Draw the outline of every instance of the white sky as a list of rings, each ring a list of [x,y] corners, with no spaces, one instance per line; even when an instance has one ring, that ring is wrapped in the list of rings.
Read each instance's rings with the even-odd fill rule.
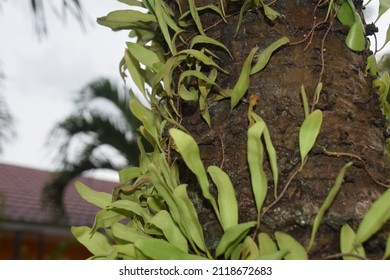
[[[120,82],[118,70],[118,63],[122,56],[127,38],[128,31],[113,32],[108,28],[97,25],[95,18],[105,15],[112,10],[124,8],[127,6],[114,0],[83,0],[82,3],[90,19],[87,23],[87,32],[83,31],[77,21],[69,13],[67,23],[63,24],[47,8],[48,37],[40,41],[34,28],[34,21],[28,1],[24,0],[2,1],[0,13],[0,65],[6,77],[1,83],[1,92],[7,103],[16,121],[17,138],[4,146],[4,152],[0,157],[1,162],[43,169],[54,170],[52,158],[48,156],[50,152],[45,145],[49,131],[57,122],[63,120],[72,110],[72,100],[85,85],[99,77],[110,77]],[[390,21],[389,11],[382,19],[379,25],[384,34]],[[116,173],[98,173],[104,178],[116,179]],[[379,41],[379,46],[384,39],[383,34]],[[374,19],[368,18],[367,23]],[[60,0],[48,0],[60,2]]]

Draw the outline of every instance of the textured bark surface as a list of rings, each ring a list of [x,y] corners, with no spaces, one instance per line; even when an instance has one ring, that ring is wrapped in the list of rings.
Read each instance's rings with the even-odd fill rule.
[[[323,89],[318,103],[315,108],[322,109],[324,118],[320,134],[303,170],[295,176],[281,200],[263,216],[261,230],[272,234],[277,230],[289,233],[307,247],[309,241],[313,220],[343,165],[353,159],[346,157],[334,157],[324,154],[323,150],[353,154],[362,158],[368,173],[361,162],[354,160],[354,165],[348,169],[341,191],[325,216],[310,257],[322,258],[339,252],[339,232],[342,225],[347,222],[355,229],[361,219],[372,203],[385,189],[372,179],[389,184],[390,162],[385,152],[384,139],[385,122],[378,105],[378,97],[372,86],[372,78],[366,75],[364,70],[367,53],[353,53],[345,45],[346,30],[335,20],[325,39]],[[321,43],[329,25],[324,25],[316,30],[310,44],[306,42],[281,48],[273,56],[265,69],[251,77],[251,85],[246,96],[257,95],[260,101],[254,110],[266,121],[277,152],[279,172],[279,192],[283,189],[300,163],[298,140],[299,129],[304,119],[303,107],[300,92],[301,83],[305,86],[310,104],[321,72]],[[248,103],[242,102],[231,112],[229,99],[211,105],[211,130],[201,118],[196,104],[182,103],[183,124],[198,142],[204,166],[223,164],[223,170],[228,173],[235,187],[238,201],[240,222],[256,220],[257,215],[254,205],[247,162]],[[272,7],[285,17],[270,22],[261,11],[249,11],[245,14],[238,36],[234,36],[238,20],[237,7],[227,7],[227,23],[213,24],[219,20],[218,16],[208,13],[201,14],[202,22],[208,36],[217,39],[228,47],[234,55],[233,61],[223,52],[215,51],[221,58],[220,64],[229,71],[230,75],[219,75],[218,82],[223,88],[234,88],[244,61],[252,48],[258,46],[260,51],[282,36],[287,36],[292,43],[301,40],[309,33],[313,23],[313,12],[318,1],[277,1]],[[190,184],[191,196],[197,208],[208,245],[214,249],[222,232],[209,206],[201,197],[196,181],[188,170],[183,165],[181,169],[182,181]],[[386,237],[390,229],[388,225],[366,245],[368,257],[377,258],[382,256]],[[265,166],[269,181],[269,190],[264,207],[273,202],[273,180],[266,161]],[[318,22],[325,17],[326,7],[317,11]],[[212,2],[218,6],[219,1],[196,1],[197,7]]]

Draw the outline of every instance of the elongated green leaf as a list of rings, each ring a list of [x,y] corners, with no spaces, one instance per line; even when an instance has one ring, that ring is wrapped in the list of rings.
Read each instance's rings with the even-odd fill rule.
[[[386,34],[386,36],[384,44],[378,49],[378,52],[382,50],[383,50],[384,47],[389,43],[390,39],[390,26],[389,24]]]
[[[163,6],[162,8],[163,2],[160,0],[156,0],[154,6],[158,23],[165,40],[170,50],[173,55],[177,52],[172,43],[172,42],[166,18],[171,16],[165,14],[164,11]]]
[[[115,223],[127,217],[119,213],[109,210],[105,209],[101,209],[103,210],[100,210],[96,213],[94,225],[93,225],[91,233],[95,233],[99,228],[108,228],[112,226]]]
[[[129,211],[134,214],[140,217],[146,222],[148,222],[150,218],[150,214],[148,212],[145,208],[141,207],[141,205],[135,202],[128,200],[119,200],[111,203],[108,207],[111,209],[119,209],[127,211]]]
[[[127,49],[125,52],[124,60],[125,58],[126,67],[128,70],[130,74],[131,78],[137,87],[141,92],[145,97],[146,92],[145,91],[145,80],[143,74],[142,76],[142,71],[139,63],[133,55]]]
[[[346,170],[354,163],[350,162],[343,166],[343,167],[340,171],[337,177],[334,185],[330,191],[329,192],[314,220],[313,225],[310,242],[308,248],[309,252],[311,248],[314,243],[315,237],[322,220],[322,219],[326,212],[333,202],[341,187]]]
[[[388,235],[386,245],[385,252],[383,258],[384,259],[388,259],[390,256],[390,235]]]
[[[155,226],[161,230],[169,243],[170,243],[176,247],[184,252],[188,252],[188,246],[186,238],[183,235],[180,230],[177,226],[172,219],[172,218],[169,213],[165,210],[162,210],[159,212],[154,216],[150,219],[149,223]]]
[[[244,239],[247,233],[250,229],[251,228],[256,225],[256,222],[252,221],[253,222],[248,222],[239,224],[231,227],[225,231],[216,249],[216,255],[217,257],[224,253],[232,244],[241,242],[242,239]]]
[[[246,0],[241,7],[240,14],[239,13],[239,18],[236,29],[235,35],[236,37],[240,29],[242,22],[244,13],[253,7],[254,5],[253,0]]]
[[[370,75],[375,76],[377,76],[378,70],[378,68],[376,58],[374,54],[371,54],[367,59],[367,64],[365,70],[365,71],[370,73]]]
[[[263,135],[265,144],[266,144],[266,148],[271,168],[273,176],[274,184],[274,193],[275,199],[277,196],[278,174],[277,157],[275,148],[272,142],[268,128],[265,123],[263,119],[255,113],[252,113],[253,118],[257,121],[255,122],[260,122],[264,123]]]
[[[251,69],[251,65],[255,54],[258,49],[256,46],[255,48],[253,48],[245,61],[243,66],[239,77],[233,89],[232,95],[231,98],[231,111],[235,107],[248,90],[250,83],[250,78],[249,80]]]
[[[200,249],[204,252],[208,252],[205,244],[203,232],[202,227],[199,222],[197,214],[195,208],[193,204],[189,198],[186,191],[186,185],[179,185],[175,190],[173,194],[174,199],[182,217],[181,222],[182,220],[181,226],[185,229],[187,236],[191,238]]]
[[[216,186],[218,191],[218,203],[220,214],[222,226],[225,231],[230,227],[238,224],[238,205],[233,186],[231,181],[228,175],[222,170],[216,166],[210,166],[207,170]]]
[[[390,9],[390,0],[382,0],[378,1],[380,2],[378,13],[378,16],[376,21],[378,21],[381,16],[387,11]]]
[[[258,214],[258,223],[260,220],[261,208],[265,199],[267,192],[267,180],[266,175],[263,169],[264,151],[263,145],[261,139],[265,126],[265,122],[257,122],[248,129],[248,150],[247,155],[249,168],[251,176],[251,182]]]
[[[194,0],[188,0],[190,11],[192,17],[197,27],[200,34],[205,35],[200,18],[196,7],[195,2]]]
[[[111,203],[112,196],[108,193],[95,191],[79,181],[78,180],[75,184],[75,186],[77,191],[84,200],[101,208],[104,208]]]
[[[106,256],[112,253],[113,249],[111,244],[107,238],[103,234],[96,232],[91,236],[91,228],[84,226],[76,227],[71,227],[71,231],[74,237],[82,244],[93,254],[96,256]]]
[[[289,252],[284,256],[285,261],[286,260],[307,260],[308,258],[307,254],[303,246],[291,236],[285,233],[277,231],[276,233],[275,231],[275,237],[279,247],[281,251],[286,250]]]
[[[305,119],[309,116],[309,110],[307,96],[303,83],[301,86],[301,97],[304,109],[304,113]]]
[[[157,23],[156,17],[154,15],[148,14],[133,10],[119,10],[111,12],[106,16],[98,18],[97,21],[100,24],[108,27],[114,30],[127,29],[135,29],[139,28],[148,29],[153,29],[153,26],[147,24],[153,23],[151,24]]]
[[[299,136],[299,143],[301,159],[302,166],[307,155],[314,145],[321,128],[323,118],[322,111],[317,109],[308,116],[304,121],[300,129]]]
[[[173,245],[164,240],[158,239],[140,239],[135,243],[135,247],[143,254],[149,258],[155,260],[205,260],[206,258],[196,255],[188,254],[180,250]]]
[[[187,49],[179,52],[177,55],[182,55],[184,54],[192,56],[198,60],[206,65],[212,66],[219,70],[220,71],[226,74],[228,74],[228,72],[222,68],[217,64],[209,57],[202,52],[198,50],[192,49]]]
[[[351,27],[346,38],[346,44],[351,50],[360,52],[361,51],[365,50],[366,46],[366,41],[364,28],[363,24],[361,20],[357,20]]]
[[[130,42],[127,42],[127,45],[128,49],[135,58],[137,60],[141,63],[145,65],[147,67],[151,69],[156,73],[157,73],[162,70],[163,66],[163,64],[160,59],[158,55],[153,51],[139,44]]]
[[[356,254],[360,256],[365,257],[365,252],[363,247],[361,246],[356,248],[355,249],[353,244],[355,237],[355,233],[351,227],[347,224],[344,224],[341,229],[340,234],[340,247],[341,253],[346,254]],[[352,256],[346,256],[348,255],[344,256],[343,257],[344,260],[358,260],[359,258]]]
[[[182,85],[184,79],[192,76],[204,81],[210,85],[217,87],[219,89],[221,88],[212,80],[204,74],[201,72],[194,70],[186,70],[188,71],[184,71],[180,76],[178,84],[181,85]]]
[[[111,229],[111,232],[114,238],[122,241],[127,242],[133,243],[140,239],[151,239],[151,237],[150,237],[139,230],[135,228],[129,227],[123,224],[119,223],[114,223]]]
[[[199,98],[199,91],[192,87],[189,89],[188,89],[182,84],[181,84],[178,92],[181,98],[187,101],[197,101]],[[199,71],[198,73],[200,73]]]
[[[169,132],[175,143],[178,150],[187,166],[196,176],[201,187],[203,196],[210,201],[215,210],[218,217],[219,217],[219,213],[216,202],[214,198],[211,194],[209,188],[209,184],[206,171],[201,160],[198,146],[196,142],[193,137],[180,130],[172,128]]]
[[[267,233],[262,232],[258,235],[258,239],[260,254],[260,256],[265,256],[273,254],[277,252],[278,250],[277,245]]]
[[[137,251],[134,245],[135,244],[127,243],[129,244],[125,244],[113,245],[113,249],[119,254],[121,255],[121,259],[126,260],[139,260],[144,259],[146,258],[141,258],[140,254],[137,254]]]
[[[252,67],[250,75],[251,74],[252,75],[262,70],[266,66],[270,59],[272,54],[278,49],[282,46],[290,42],[288,38],[287,37],[283,37],[274,42],[269,46],[258,56],[257,61],[253,67]]]
[[[190,47],[191,49],[197,44],[209,44],[214,45],[221,48],[227,52],[231,58],[233,58],[232,54],[226,46],[220,42],[214,39],[204,35],[196,35],[191,41]]]
[[[354,245],[358,246],[369,239],[372,235],[376,233],[390,218],[390,189],[387,189],[371,206],[366,213],[363,218],[357,230]]]

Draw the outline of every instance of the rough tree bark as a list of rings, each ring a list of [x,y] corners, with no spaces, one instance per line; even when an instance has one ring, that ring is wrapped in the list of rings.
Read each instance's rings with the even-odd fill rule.
[[[365,61],[369,51],[358,53],[350,50],[345,46],[346,29],[335,19],[331,25],[327,23],[318,26],[311,38],[301,43],[287,45],[276,52],[264,70],[251,77],[251,84],[246,96],[255,95],[260,99],[254,111],[265,120],[277,152],[280,178],[279,193],[291,181],[281,199],[264,214],[261,231],[272,233],[278,230],[289,233],[306,246],[309,242],[312,222],[341,168],[350,160],[355,164],[347,171],[341,191],[325,216],[310,257],[321,258],[340,252],[338,245],[340,226],[347,222],[355,228],[371,204],[385,189],[378,182],[389,184],[390,162],[385,152],[385,122],[379,108],[377,94],[372,85],[372,78],[365,73]],[[233,88],[247,55],[253,47],[258,46],[260,51],[282,36],[287,36],[291,42],[301,41],[312,29],[315,14],[318,23],[325,18],[327,7],[316,7],[318,0],[293,0],[289,1],[276,1],[272,7],[284,16],[272,22],[267,19],[261,10],[249,11],[245,14],[239,34],[235,36],[240,4],[227,6],[227,23],[222,22],[218,16],[207,12],[201,13],[201,19],[208,36],[217,39],[228,47],[234,55],[233,61],[223,52],[216,51],[221,58],[220,64],[231,73],[225,76],[220,75],[217,82],[224,88]],[[240,222],[255,220],[257,216],[251,190],[247,159],[248,103],[242,102],[230,112],[230,99],[213,104],[211,108],[211,130],[201,118],[196,104],[182,103],[183,124],[199,144],[204,165],[223,165],[223,170],[228,173],[234,185],[239,203]],[[299,128],[304,120],[304,114],[300,92],[301,84],[305,86],[309,101],[312,100],[316,85],[321,78],[323,88],[318,104],[314,107],[323,110],[324,119],[321,132],[302,172],[293,176],[300,164],[298,141]],[[208,204],[201,198],[195,179],[182,163],[181,175],[186,184],[190,179],[191,196],[198,210],[208,246],[215,248],[222,232]],[[388,225],[367,244],[368,257],[379,258],[383,253],[382,245],[390,229]],[[266,209],[273,201],[273,180],[269,180],[269,192],[265,204]],[[195,5],[200,6],[212,3],[218,6],[220,1],[207,1],[197,0]],[[333,156],[325,152],[347,153],[354,156]],[[267,162],[265,166],[268,178],[272,178]],[[175,1],[168,1],[175,10]],[[180,1],[185,10],[187,1]]]

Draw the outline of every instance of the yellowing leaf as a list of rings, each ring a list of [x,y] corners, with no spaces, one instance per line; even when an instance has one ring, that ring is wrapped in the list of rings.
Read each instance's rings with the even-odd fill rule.
[[[302,166],[307,155],[314,145],[321,128],[323,118],[322,111],[317,109],[308,116],[304,121],[300,129],[299,136],[299,143],[301,159]]]
[[[367,212],[364,216],[357,230],[354,245],[357,246],[365,242],[383,226],[390,218],[390,189],[387,189],[371,206]]]

